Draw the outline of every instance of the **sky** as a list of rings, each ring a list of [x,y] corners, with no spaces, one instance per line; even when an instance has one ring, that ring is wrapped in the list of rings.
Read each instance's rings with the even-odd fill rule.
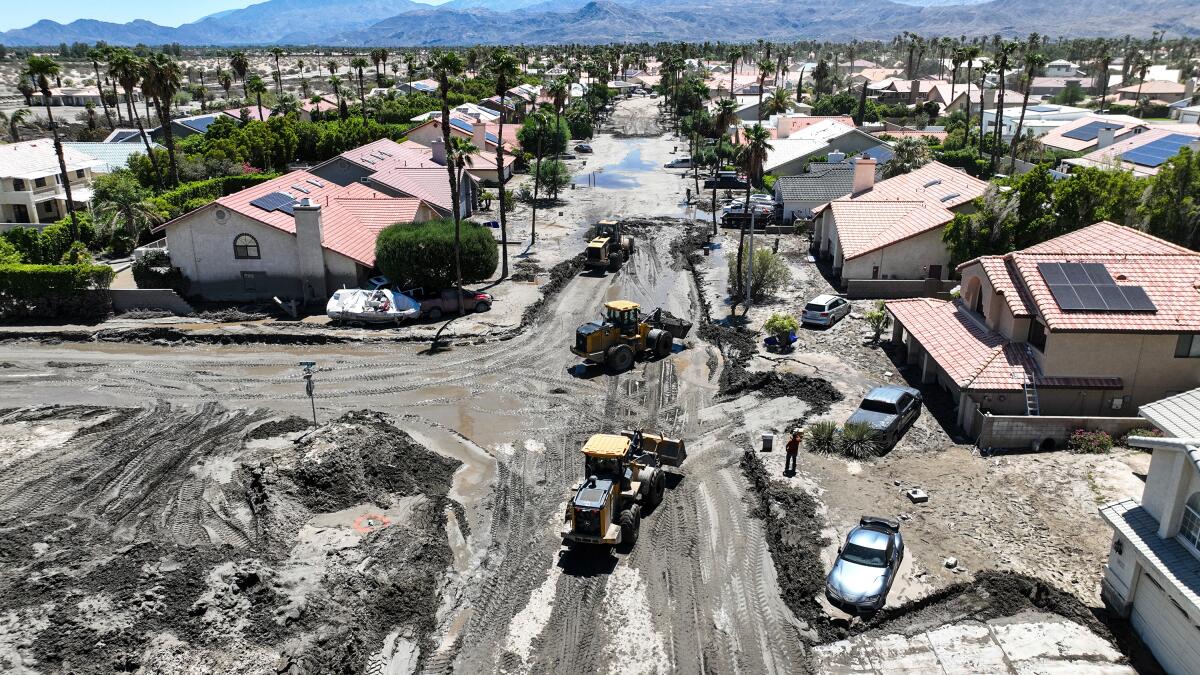
[[[22,28],[45,18],[63,23],[83,18],[123,23],[136,19],[144,19],[164,26],[178,26],[224,10],[241,8],[263,0],[193,0],[189,2],[180,2],[173,0],[105,0],[101,3],[94,0],[58,0],[45,4],[28,0],[0,0],[0,30]],[[432,4],[440,4],[446,0],[415,0]]]

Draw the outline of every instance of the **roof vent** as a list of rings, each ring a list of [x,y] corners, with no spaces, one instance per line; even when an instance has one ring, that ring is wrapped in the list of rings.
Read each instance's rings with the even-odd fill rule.
[[[940,198],[940,201],[944,203],[961,196],[960,193],[951,193]]]
[[[924,187],[927,188],[937,185],[941,184],[942,180],[940,178],[936,178],[924,184]]]

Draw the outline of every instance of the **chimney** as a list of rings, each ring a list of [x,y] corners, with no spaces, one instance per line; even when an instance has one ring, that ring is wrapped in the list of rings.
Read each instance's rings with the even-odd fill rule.
[[[486,130],[485,124],[481,122],[477,122],[473,127],[472,144],[478,148],[480,152],[484,152],[486,149],[486,138],[485,134]]]
[[[875,159],[860,157],[854,161],[854,172],[853,179],[852,196],[856,196],[872,189],[874,185],[876,168],[877,163]]]
[[[327,290],[324,257],[322,245],[323,237],[323,228],[321,212],[321,206],[305,197],[293,207],[296,231],[298,266],[303,296],[305,303],[326,300],[328,294]]]
[[[911,104],[916,103],[919,97],[920,89],[920,80],[914,79],[910,82],[909,103]]]
[[[444,141],[440,138],[436,138],[430,143],[431,154],[431,158],[434,163],[444,166],[446,165],[446,149],[444,145]]]
[[[846,154],[836,149],[827,155],[827,162],[831,164],[841,163],[845,160]]]
[[[1115,142],[1115,137],[1116,129],[1108,127],[1105,127],[1098,129],[1096,151],[1110,146]]]
[[[997,92],[996,89],[984,89],[982,93],[983,93],[983,100],[985,104],[994,108],[996,99]]]

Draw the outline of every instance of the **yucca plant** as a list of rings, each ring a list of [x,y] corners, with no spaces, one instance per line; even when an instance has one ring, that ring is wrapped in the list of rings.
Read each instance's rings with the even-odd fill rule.
[[[847,423],[842,429],[837,445],[841,454],[857,459],[864,459],[878,454],[878,443],[876,437],[877,431],[869,425],[864,423]]]
[[[832,454],[836,449],[837,423],[830,421],[819,421],[808,426],[805,435],[805,447],[809,452],[824,454]]]

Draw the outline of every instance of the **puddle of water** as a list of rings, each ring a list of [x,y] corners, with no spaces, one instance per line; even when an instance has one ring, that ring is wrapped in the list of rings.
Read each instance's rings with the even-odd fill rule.
[[[598,169],[575,177],[573,182],[578,185],[623,190],[639,188],[642,182],[637,175],[655,170],[657,166],[656,162],[642,158],[642,147],[633,147],[620,161],[602,166]]]

